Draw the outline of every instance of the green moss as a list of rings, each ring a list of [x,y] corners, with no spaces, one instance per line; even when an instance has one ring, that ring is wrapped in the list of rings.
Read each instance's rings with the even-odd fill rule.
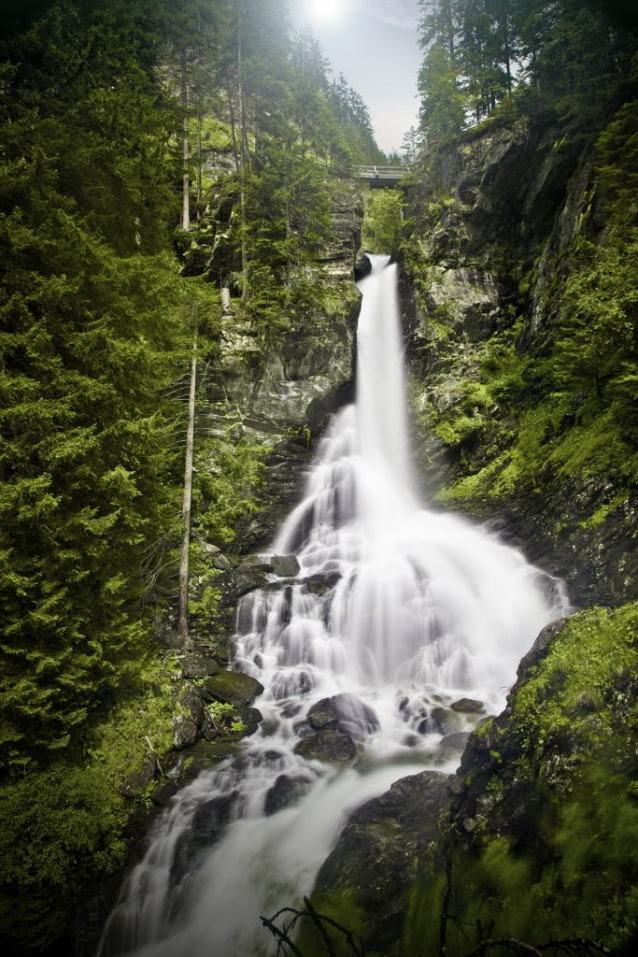
[[[481,810],[472,832],[472,848],[457,840],[453,854],[453,879],[456,921],[451,923],[448,935],[448,954],[466,953],[468,942],[458,927],[492,926],[494,936],[513,936],[532,943],[569,935],[593,938],[623,954],[638,931],[635,848],[638,837],[638,796],[628,770],[635,761],[635,737],[638,721],[633,686],[638,663],[638,602],[617,610],[594,609],[572,617],[553,641],[549,651],[518,688],[510,705],[512,713],[509,725],[500,731],[496,744],[503,761],[486,782],[484,793],[507,809],[508,817],[524,797],[528,820],[525,831],[513,824],[511,833],[502,833],[502,815]]]
[[[326,897],[315,893],[312,897],[313,907],[317,913],[328,917],[353,934],[355,940],[360,940],[365,934],[367,922],[365,912],[361,904],[358,890],[354,887],[346,887],[340,886],[338,892]],[[325,957],[326,951],[325,944],[314,926],[307,920],[302,923],[297,943],[304,957]],[[324,925],[328,930],[333,945],[335,957],[348,957],[352,952],[348,945],[345,937],[335,929],[330,929],[328,925]],[[367,957],[383,957],[372,951],[366,950]]]
[[[402,957],[420,957],[424,954],[438,953],[440,915],[445,889],[446,879],[444,874],[440,874],[433,880],[427,872],[417,878],[410,889],[407,900],[407,906],[402,935]]]
[[[546,658],[516,694],[513,711],[513,725],[518,729],[528,749],[540,760],[547,741],[565,729],[573,735],[581,733],[590,754],[596,754],[601,747],[612,747],[612,737],[616,734],[617,689],[622,687],[626,677],[635,673],[638,662],[638,603],[633,603],[613,612],[606,609],[593,609],[573,617],[554,641]],[[634,711],[632,719],[635,727],[637,717]]]
[[[487,834],[477,854],[462,853],[455,858],[453,874],[455,912],[459,919],[448,926],[448,954],[467,953],[467,934],[480,921],[483,927],[493,927],[493,936],[510,936],[533,943],[566,936],[579,936],[601,941],[614,952],[624,953],[638,927],[638,901],[635,889],[635,866],[632,849],[638,838],[638,808],[627,775],[615,773],[606,764],[592,764],[585,770],[578,786],[565,797],[547,796],[552,826],[540,823],[536,854],[529,848],[523,852],[510,837]]]
[[[116,706],[105,721],[95,729],[91,746],[87,748],[87,756],[91,762],[98,763],[104,768],[113,788],[118,789],[141,771],[145,755],[149,752],[149,746],[159,756],[166,754],[172,747],[174,706],[173,701],[174,681],[178,673],[178,664],[173,654],[163,658],[149,657],[141,667],[135,686]]]

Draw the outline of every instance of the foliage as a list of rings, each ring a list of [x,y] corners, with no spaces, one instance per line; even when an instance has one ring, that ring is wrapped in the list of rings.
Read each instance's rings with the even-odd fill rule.
[[[419,74],[419,92],[422,98],[420,114],[421,125],[427,140],[437,140],[442,138],[444,142],[450,138],[458,135],[465,126],[465,107],[463,95],[458,86],[458,73],[444,45],[436,42],[427,52]]]
[[[242,719],[235,712],[235,706],[229,703],[214,701],[206,706],[206,714],[217,729],[220,725],[226,732],[237,733],[241,733],[246,730],[246,726]]]
[[[369,190],[365,197],[365,211],[361,242],[362,248],[374,253],[390,255],[399,251],[403,230],[403,205],[402,198],[398,191],[390,190]]]
[[[246,440],[236,440],[212,439],[199,444],[197,455],[197,471],[194,483],[194,501],[197,506],[199,527],[207,539],[218,545],[230,545],[236,537],[238,524],[257,512],[259,491],[263,485],[264,459],[268,447]]]
[[[349,86],[344,76],[341,72],[328,89],[328,99],[341,130],[342,135],[351,151],[355,160],[369,165],[386,163],[387,159],[383,151],[379,149],[375,141],[369,111],[362,98],[356,91]]]
[[[164,755],[172,743],[172,677],[175,661],[148,657],[139,667],[139,676],[117,706],[93,733],[82,760],[72,765],[62,758],[46,770],[32,772],[0,789],[0,939],[10,953],[40,952],[64,930],[70,912],[87,887],[122,868],[126,852],[125,830],[136,807],[149,799],[144,788],[144,765],[156,755]]]
[[[419,28],[424,57],[419,78],[422,129],[432,139],[455,137],[471,123],[479,123],[497,110],[535,115],[548,107],[558,112],[564,120],[577,117],[581,122],[614,101],[623,78],[629,75],[636,42],[636,22],[627,22],[612,8],[595,0],[516,0],[420,0],[422,16]]]
[[[21,769],[80,742],[90,720],[135,664],[145,627],[139,622],[143,546],[167,534],[175,515],[171,420],[176,409],[162,394],[174,375],[180,342],[181,285],[171,259],[162,248],[167,240],[164,219],[169,204],[171,167],[163,153],[170,112],[131,27],[143,28],[143,6],[135,5],[121,24],[111,4],[87,21],[70,5],[55,5],[27,33],[5,39],[4,52],[11,64],[1,91],[3,161],[0,170],[1,323],[2,331],[0,494],[0,584],[3,645],[0,762],[2,768]]]

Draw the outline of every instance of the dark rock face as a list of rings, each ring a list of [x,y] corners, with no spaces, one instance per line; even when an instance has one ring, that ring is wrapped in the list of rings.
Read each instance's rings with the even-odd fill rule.
[[[173,736],[173,747],[177,750],[181,750],[194,744],[198,736],[198,725],[193,719],[183,715],[179,715],[174,719]]]
[[[283,774],[276,779],[275,783],[266,796],[265,807],[265,814],[269,816],[295,804],[308,790],[311,783],[310,779],[300,776],[293,777],[289,775]]]
[[[517,671],[517,676],[519,682],[525,679],[531,671],[531,670],[539,665],[549,651],[555,638],[562,630],[567,622],[567,618],[561,618],[547,625],[539,634],[529,652],[523,657],[519,663]]]
[[[151,800],[153,804],[159,807],[165,807],[171,799],[179,790],[179,784],[173,780],[167,780],[154,790],[151,795]]]
[[[254,590],[265,587],[268,582],[268,575],[273,573],[274,567],[267,563],[246,563],[239,566],[228,575],[228,598],[234,601]]]
[[[328,763],[343,763],[353,760],[356,756],[357,750],[354,741],[350,735],[342,733],[336,730],[323,730],[304,736],[295,749],[295,752],[308,760],[317,760]]]
[[[218,674],[221,669],[218,663],[211,657],[201,654],[188,654],[180,657],[180,663],[183,677],[190,680],[208,677]]]
[[[234,791],[228,794],[216,797],[200,806],[195,813],[191,827],[181,835],[177,842],[171,869],[171,881],[175,884],[180,884],[193,868],[193,860],[202,850],[212,847],[219,839],[224,829],[230,821],[232,812],[239,793]]]
[[[393,955],[401,952],[402,929],[407,895],[413,878],[412,861],[428,861],[434,869],[440,865],[437,847],[440,838],[439,821],[449,802],[446,776],[435,772],[427,771],[417,775],[403,778],[394,784],[389,791],[365,804],[351,816],[336,846],[323,865],[318,875],[312,897],[313,903],[320,912],[339,914],[343,923],[349,919],[342,914],[346,900],[354,913],[364,911],[365,926],[350,928],[362,936],[367,950],[376,954]]]
[[[612,490],[604,479],[594,477],[580,480],[573,479],[565,486],[554,480],[538,500],[520,498],[507,504],[504,516],[509,535],[517,542],[523,543],[529,559],[564,579],[571,600],[578,607],[600,604],[616,605],[633,598],[638,588],[638,552],[635,541],[638,518],[638,495],[633,493],[595,528],[586,527],[593,511],[609,501]]]

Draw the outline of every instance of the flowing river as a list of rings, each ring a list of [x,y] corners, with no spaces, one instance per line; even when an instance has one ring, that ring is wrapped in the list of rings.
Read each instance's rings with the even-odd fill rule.
[[[297,903],[311,891],[318,870],[332,848],[350,812],[404,775],[430,768],[452,771],[458,765],[465,734],[482,716],[499,712],[519,661],[543,626],[567,610],[562,586],[492,534],[458,517],[423,509],[417,500],[410,465],[396,268],[386,257],[373,257],[373,272],[359,284],[363,297],[358,336],[356,404],[339,411],[320,445],[308,478],[305,497],[280,530],[271,554],[296,555],[300,570],[294,579],[273,579],[270,585],[243,598],[238,608],[235,665],[260,681],[266,690],[257,702],[264,719],[258,732],[243,742],[240,754],[181,789],[156,824],[144,858],[129,875],[103,935],[99,957],[257,957],[277,949],[258,918]],[[357,755],[345,766],[297,753],[297,745],[310,735]],[[204,821],[221,833],[215,845],[184,863],[184,835]],[[316,702],[332,698],[328,732],[319,730],[323,712]],[[462,699],[483,702],[481,710],[464,708]]]

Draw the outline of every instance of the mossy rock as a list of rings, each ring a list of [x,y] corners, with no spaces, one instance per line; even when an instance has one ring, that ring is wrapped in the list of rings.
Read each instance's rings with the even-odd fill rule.
[[[263,693],[264,688],[257,680],[240,672],[230,671],[223,671],[218,674],[210,677],[205,681],[201,689],[201,694],[205,701],[217,701],[233,705],[238,708],[250,707],[257,696]]]
[[[356,746],[351,736],[335,730],[322,730],[304,737],[295,748],[295,752],[308,760],[317,760],[328,763],[342,763],[350,761],[356,757],[357,751]]]
[[[430,864],[435,872],[439,866],[440,822],[448,804],[447,779],[443,774],[428,771],[398,780],[387,792],[365,804],[352,814],[336,846],[320,870],[312,896],[314,908],[343,924],[363,938],[366,955],[389,957],[402,953],[402,932],[405,913],[408,909],[417,861]],[[303,952],[313,956],[321,953],[319,944],[309,939]],[[338,940],[335,936],[336,952],[341,956]]]

